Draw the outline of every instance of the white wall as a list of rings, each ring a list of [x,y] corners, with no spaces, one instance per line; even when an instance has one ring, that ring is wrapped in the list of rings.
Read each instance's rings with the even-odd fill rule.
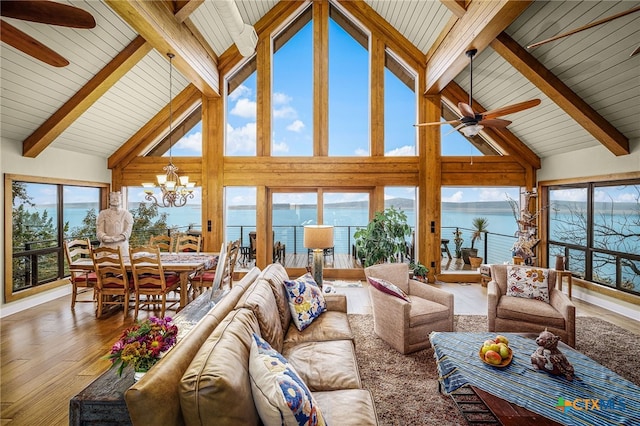
[[[630,142],[631,154],[623,156],[616,156],[607,149],[601,145],[593,148],[556,155],[551,157],[543,158],[541,162],[541,168],[537,174],[538,181],[562,179],[577,178],[634,172],[640,172],[640,141]]]
[[[3,178],[5,173],[33,176],[111,183],[111,172],[107,167],[107,158],[82,154],[50,147],[35,158],[22,157],[22,143],[1,138],[0,145],[0,162]],[[4,297],[4,243],[0,248],[0,256],[3,260],[0,281],[3,295],[0,307],[0,318],[62,295],[70,293],[70,286],[56,289],[38,296],[31,297],[5,304]],[[4,185],[0,185],[0,193],[4,198]],[[5,232],[3,227],[1,231],[5,242]]]

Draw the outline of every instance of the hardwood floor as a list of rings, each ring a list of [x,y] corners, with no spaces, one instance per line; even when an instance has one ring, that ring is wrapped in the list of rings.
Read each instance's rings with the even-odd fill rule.
[[[70,295],[3,318],[0,329],[0,371],[1,425],[33,426],[68,425],[68,414],[69,400],[108,368],[110,364],[104,357],[123,329],[133,324],[133,314],[131,310],[125,318],[121,309],[99,319],[94,317],[93,305],[89,303],[77,303],[74,311],[70,307]],[[468,284],[442,283],[437,286],[455,294],[455,314],[486,315],[486,289],[479,284]],[[574,299],[579,315],[598,316],[640,335],[640,323],[601,308]],[[349,313],[371,313],[366,282],[361,281],[362,287],[335,288],[337,292],[347,294]],[[85,300],[91,300],[91,293],[87,292],[79,297]],[[140,313],[140,318],[153,315],[153,312],[146,311]]]

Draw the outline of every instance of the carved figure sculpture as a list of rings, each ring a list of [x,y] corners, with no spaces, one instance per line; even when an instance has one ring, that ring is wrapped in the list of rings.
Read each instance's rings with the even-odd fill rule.
[[[110,248],[120,247],[123,256],[128,256],[129,250],[129,246],[128,241],[132,233],[133,221],[132,215],[128,210],[121,208],[121,192],[111,192],[109,197],[110,207],[101,211],[98,215],[96,223],[97,237],[100,242],[100,247],[112,247]]]
[[[574,369],[565,356],[557,347],[560,338],[545,329],[536,339],[536,342],[539,346],[531,356],[531,361],[534,368],[540,370],[545,371],[554,375],[564,375],[566,379],[572,381],[574,378]]]

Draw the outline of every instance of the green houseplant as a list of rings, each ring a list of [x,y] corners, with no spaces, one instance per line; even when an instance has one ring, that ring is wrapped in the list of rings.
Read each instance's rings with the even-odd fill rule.
[[[424,265],[418,262],[416,263],[412,263],[408,266],[413,273],[414,280],[415,279],[423,282],[427,282],[427,275],[429,271],[429,269]]]
[[[373,218],[366,227],[358,229],[354,234],[357,257],[363,261],[363,265],[367,267],[377,263],[394,262],[398,260],[400,254],[404,252],[406,248],[406,240],[411,234],[411,229],[407,222],[407,217],[404,212],[393,207],[390,207],[381,212],[376,212]]]
[[[470,248],[461,248],[463,260],[465,264],[470,264],[469,257],[477,257],[477,250],[474,246],[476,240],[482,240],[482,234],[488,230],[488,219],[483,217],[475,217],[472,222],[472,229],[473,229]]]

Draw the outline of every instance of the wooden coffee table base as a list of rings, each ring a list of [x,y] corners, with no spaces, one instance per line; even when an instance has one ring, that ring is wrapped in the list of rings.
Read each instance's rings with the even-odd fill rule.
[[[503,426],[555,426],[560,424],[545,417],[530,411],[524,408],[506,401],[491,394],[475,387],[471,386],[473,390],[487,407],[490,410]]]

